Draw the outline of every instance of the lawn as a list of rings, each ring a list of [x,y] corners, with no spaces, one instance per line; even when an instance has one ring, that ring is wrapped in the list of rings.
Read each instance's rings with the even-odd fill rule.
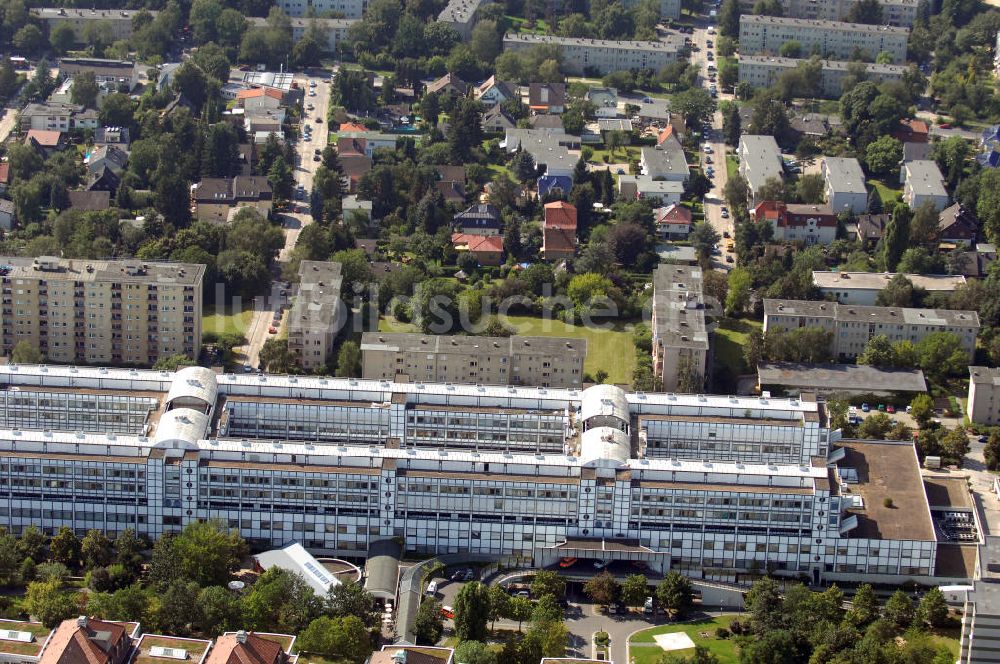
[[[879,180],[871,179],[867,181],[868,187],[874,187],[878,192],[884,208],[890,203],[894,203],[900,199],[901,193],[901,189],[892,187]]]
[[[230,333],[246,334],[249,329],[254,309],[247,303],[241,312],[232,311],[230,306],[224,305],[207,305],[204,310],[203,321],[203,335],[208,339]]]
[[[760,330],[763,324],[759,321],[747,319],[732,319],[726,318],[721,320],[715,334],[715,360],[717,365],[728,367],[737,375],[753,371],[754,369],[747,367],[743,354],[743,348],[746,343],[749,332],[754,329]]]
[[[518,334],[551,337],[565,337],[586,339],[588,344],[587,357],[584,364],[584,371],[592,376],[602,369],[608,373],[607,382],[618,383],[630,383],[635,366],[635,350],[632,338],[631,324],[615,324],[613,329],[588,328],[580,325],[570,325],[558,320],[544,320],[537,317],[508,315],[502,317],[503,322],[513,328]],[[379,322],[379,331],[388,332],[420,332],[413,323],[403,323],[390,316],[383,316]]]
[[[510,26],[510,31],[514,33],[539,34],[552,34],[545,20],[539,19],[535,20],[535,26],[532,30],[526,27],[527,19],[513,16],[504,16]]]
[[[617,149],[613,156],[606,148],[594,149],[593,154],[590,159],[590,162],[598,164],[604,164],[604,156],[608,157],[608,163],[626,163],[632,160],[639,160],[640,156],[640,148],[629,146],[623,149],[621,148]]]
[[[954,628],[938,629],[931,634],[931,639],[935,646],[943,646],[947,648],[954,658],[957,658],[959,654],[959,644],[961,631],[959,627],[952,627]]]
[[[737,174],[739,169],[739,165],[737,160],[735,156],[727,154],[726,159],[727,179],[731,179]]]
[[[666,653],[654,642],[654,636],[671,633],[682,632],[686,633],[696,645],[703,646],[716,656],[721,664],[734,664],[738,661],[736,645],[734,639],[719,639],[714,636],[717,627],[727,627],[736,616],[731,614],[710,619],[672,625],[666,625],[644,630],[632,636],[630,640],[632,664],[654,664]],[[685,656],[692,654],[692,648],[673,652],[675,654]],[[701,636],[708,633],[707,637]]]

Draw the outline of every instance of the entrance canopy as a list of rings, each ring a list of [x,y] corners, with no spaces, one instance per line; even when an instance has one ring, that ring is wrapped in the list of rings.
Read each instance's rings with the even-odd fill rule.
[[[397,540],[380,540],[371,542],[368,552],[368,558],[365,565],[365,589],[378,599],[395,599],[398,584],[399,568],[399,563],[402,553],[402,546]]]

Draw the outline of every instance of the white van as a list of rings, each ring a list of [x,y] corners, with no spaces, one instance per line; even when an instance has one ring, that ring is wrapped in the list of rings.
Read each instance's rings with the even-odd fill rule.
[[[425,592],[429,596],[435,596],[437,592],[438,585],[437,581],[431,581],[428,585]]]

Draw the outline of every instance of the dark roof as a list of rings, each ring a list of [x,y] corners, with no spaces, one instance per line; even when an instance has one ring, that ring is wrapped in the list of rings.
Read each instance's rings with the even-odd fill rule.
[[[563,83],[530,83],[529,88],[529,106],[564,106],[566,101],[566,85]],[[543,90],[547,90],[547,96],[543,96]]]
[[[979,227],[979,221],[974,212],[959,203],[955,203],[942,211],[939,215],[939,229],[942,238],[968,240],[974,240],[978,233]]]
[[[465,167],[460,165],[449,165],[443,164],[434,166],[439,177],[439,181],[453,181],[465,184],[467,180]]]
[[[501,215],[499,209],[495,206],[491,204],[475,204],[462,211],[455,214],[453,219],[456,225],[468,228],[500,228]]]
[[[71,209],[85,211],[101,211],[110,208],[110,193],[106,191],[69,191],[68,195]]]
[[[535,115],[530,118],[531,127],[535,129],[563,129],[564,125],[560,115],[541,114]]]
[[[428,94],[434,93],[449,89],[461,95],[466,95],[469,86],[460,78],[452,73],[448,73],[431,83],[427,85],[426,90]]]
[[[878,214],[874,215],[864,214],[857,217],[858,232],[859,238],[863,241],[876,241],[881,239],[884,233],[886,226],[891,219],[891,214]]]
[[[821,365],[786,362],[763,363],[757,366],[759,384],[764,385],[778,385],[788,387],[828,391],[861,392],[926,392],[926,384],[923,374],[920,370],[882,369],[867,365],[847,364],[827,364]]]
[[[367,560],[365,566],[366,576],[364,588],[377,597],[395,599],[399,572],[399,564],[402,553],[402,547],[398,540],[375,540],[369,544]]]
[[[87,191],[106,191],[113,194],[117,192],[121,181],[119,176],[111,169],[104,164],[97,172],[93,173],[87,187]]]
[[[512,128],[516,126],[515,122],[502,108],[500,103],[492,106],[483,114],[481,124],[484,127],[489,127]]]

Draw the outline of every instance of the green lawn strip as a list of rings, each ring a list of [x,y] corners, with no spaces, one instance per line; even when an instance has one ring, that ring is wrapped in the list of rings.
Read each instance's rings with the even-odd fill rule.
[[[227,305],[209,305],[205,307],[202,327],[204,336],[219,336],[230,333],[248,334],[254,310],[247,304],[242,311],[237,312]]]
[[[727,178],[733,178],[737,173],[738,175],[739,166],[738,162],[735,156],[731,155],[726,155],[726,160]]]
[[[943,646],[947,648],[953,657],[957,658],[959,654],[959,647],[961,630],[957,627],[952,628],[938,629],[933,630],[931,634],[931,639],[935,646]]]
[[[666,653],[655,644],[654,636],[680,632],[686,633],[696,645],[703,646],[719,659],[720,664],[734,664],[738,661],[736,644],[732,637],[725,639],[716,638],[715,631],[718,627],[728,627],[736,615],[731,614],[709,619],[686,623],[661,626],[641,631],[631,637],[630,644],[634,647],[630,650],[631,662],[635,664],[654,664]],[[686,656],[692,654],[692,648],[673,652],[672,654]],[[702,632],[708,634],[708,638],[701,636]]]
[[[745,365],[743,349],[751,329],[759,329],[763,326],[759,321],[744,319],[722,319],[715,333],[715,340],[714,351],[716,364],[730,367],[738,374],[754,370]]]
[[[901,195],[901,189],[891,187],[881,181],[874,179],[870,179],[867,183],[869,187],[874,187],[878,192],[881,200],[884,206],[888,204],[894,203],[900,199]]]

